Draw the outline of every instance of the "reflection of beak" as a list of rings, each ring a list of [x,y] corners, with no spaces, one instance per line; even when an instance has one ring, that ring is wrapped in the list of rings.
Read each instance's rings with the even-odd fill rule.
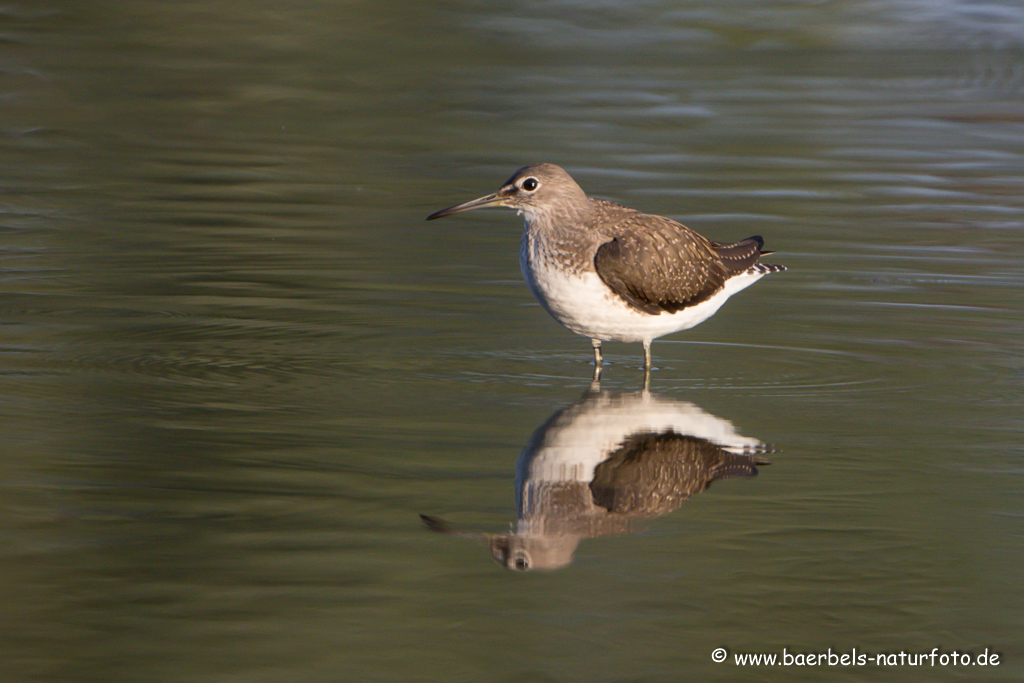
[[[431,220],[470,210],[492,206],[502,206],[506,198],[499,195],[499,193],[493,193],[483,197],[441,210],[428,216],[426,220]]]
[[[472,539],[476,541],[486,544],[490,543],[493,535],[481,532],[474,532],[462,531],[456,528],[453,528],[451,524],[442,519],[422,514],[419,514],[421,520],[429,531],[441,534],[459,536]]]

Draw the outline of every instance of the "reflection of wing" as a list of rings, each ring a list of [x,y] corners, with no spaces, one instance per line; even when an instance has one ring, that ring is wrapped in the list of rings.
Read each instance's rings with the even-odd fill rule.
[[[689,497],[703,491],[714,481],[731,476],[756,476],[758,465],[769,464],[755,455],[739,455],[707,440],[670,431],[659,433],[639,433],[632,435],[596,469],[590,487],[595,504],[613,513],[641,516],[662,515],[676,509]]]

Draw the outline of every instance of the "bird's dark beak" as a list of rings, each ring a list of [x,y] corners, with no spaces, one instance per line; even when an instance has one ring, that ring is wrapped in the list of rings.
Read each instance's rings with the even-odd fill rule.
[[[497,193],[493,193],[488,195],[457,205],[441,210],[428,216],[426,220],[432,220],[448,216],[454,214],[470,210],[492,206],[502,206],[507,198]]]

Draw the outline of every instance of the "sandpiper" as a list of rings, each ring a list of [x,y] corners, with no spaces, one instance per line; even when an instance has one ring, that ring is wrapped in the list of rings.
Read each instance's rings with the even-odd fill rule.
[[[712,316],[728,298],[767,274],[787,270],[783,265],[759,264],[764,242],[758,235],[733,243],[712,242],[689,228],[666,217],[642,213],[610,201],[588,197],[568,173],[557,165],[545,163],[520,168],[497,192],[433,213],[427,221],[474,209],[495,206],[510,207],[526,218],[520,253],[520,264],[526,283],[541,305],[558,321],[572,331],[591,339],[595,356],[595,375],[602,367],[602,341],[641,342],[644,347],[646,374],[652,369],[650,342],[662,336],[693,327]]]

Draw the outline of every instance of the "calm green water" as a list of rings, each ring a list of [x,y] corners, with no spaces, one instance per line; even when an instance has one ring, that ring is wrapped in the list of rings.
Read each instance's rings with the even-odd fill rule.
[[[1024,449],[1024,268],[1024,13],[1016,2],[650,3],[286,3],[14,0],[0,9],[0,674],[4,682],[904,680],[1019,680],[1024,674]],[[590,343],[561,329],[533,301],[518,273],[520,218],[495,210],[424,223],[431,211],[495,190],[516,167],[541,160],[563,164],[589,193],[681,220],[716,240],[762,234],[790,271],[759,281],[699,328],[657,342],[649,403],[627,399],[641,386],[641,347],[607,344],[603,394],[620,412],[589,411]],[[483,541],[515,530],[532,437],[583,412],[595,430],[649,418],[648,405],[707,427],[774,447],[757,477],[720,481],[659,515],[579,536],[551,571],[504,571]],[[717,646],[734,653],[995,651],[999,667],[743,667],[710,659]],[[442,518],[463,536],[430,533],[418,514]]]

